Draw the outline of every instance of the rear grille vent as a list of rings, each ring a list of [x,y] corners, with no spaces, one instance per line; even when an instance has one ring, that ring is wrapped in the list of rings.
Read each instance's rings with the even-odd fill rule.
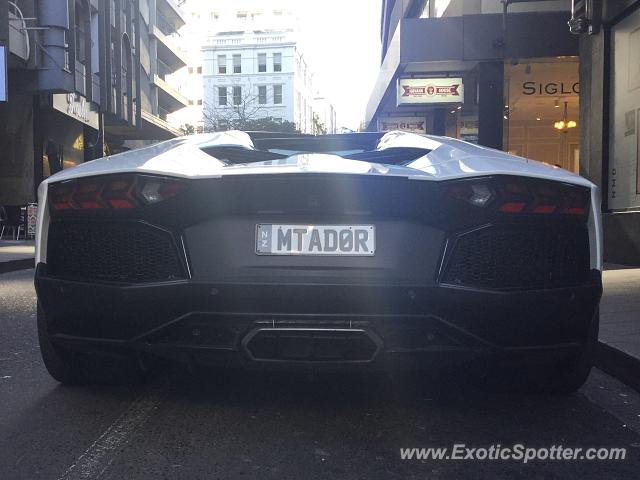
[[[48,236],[47,259],[48,274],[64,278],[135,283],[140,282],[163,281],[184,278],[184,274],[173,238],[169,233],[154,227],[138,222],[55,222],[50,225]]]
[[[540,229],[510,229],[498,227],[489,227],[464,234],[458,238],[443,277],[443,283],[489,289],[553,288],[587,283],[589,277],[589,251],[588,234],[585,228],[562,230]]]

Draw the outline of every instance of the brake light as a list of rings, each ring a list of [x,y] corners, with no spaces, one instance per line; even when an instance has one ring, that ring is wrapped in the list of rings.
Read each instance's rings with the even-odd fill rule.
[[[533,209],[533,213],[544,214],[553,214],[557,207],[554,205],[538,205]]]
[[[117,175],[74,180],[50,186],[50,203],[53,211],[115,209],[120,210],[137,208],[149,204],[154,204],[174,197],[186,189],[186,182],[180,180],[148,176],[124,175]]]
[[[108,201],[110,202],[109,203],[112,208],[119,209],[126,209],[135,208],[135,206],[131,201],[124,199],[112,199]]]
[[[578,192],[573,192],[569,195],[567,195],[562,209],[561,213],[569,215],[584,215],[587,211],[588,203],[588,199],[585,199],[584,196],[579,195]]]
[[[572,215],[584,215],[586,211],[585,208],[579,207],[571,207],[569,208],[565,208],[562,213],[564,213]]]
[[[96,209],[105,208],[100,198],[100,195],[102,187],[98,182],[87,182],[85,183],[80,183],[74,191],[72,195],[72,198],[75,204],[81,209]]]
[[[474,206],[507,214],[560,215],[584,216],[588,213],[590,198],[590,192],[588,188],[544,180],[507,177],[487,177],[474,180],[463,180],[444,183],[447,192],[450,196]]]
[[[52,207],[56,210],[69,210],[74,208],[71,200],[72,188],[64,185],[60,185],[53,189],[51,193],[51,201]]]
[[[523,211],[525,207],[526,206],[524,202],[506,202],[501,205],[499,209],[501,212],[508,213],[519,213]]]

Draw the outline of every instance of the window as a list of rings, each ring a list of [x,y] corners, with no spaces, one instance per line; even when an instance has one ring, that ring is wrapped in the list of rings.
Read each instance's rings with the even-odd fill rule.
[[[274,100],[274,104],[282,104],[282,85],[275,85],[273,86]]]
[[[197,105],[201,106],[203,103],[202,99],[198,99],[197,101]]]
[[[241,86],[234,86],[233,89],[233,104],[236,105],[241,105],[242,101],[242,90]]]
[[[247,12],[239,11],[236,13],[236,17],[241,20],[246,20],[247,16]]]
[[[274,53],[273,56],[273,71],[276,72],[281,72],[282,70],[282,57],[281,53]]]
[[[266,104],[267,102],[267,87],[265,86],[258,86],[258,103],[261,104]]]
[[[239,54],[234,54],[233,57],[233,73],[242,73],[241,64],[241,55]]]
[[[196,71],[198,75],[199,74],[202,74],[202,67],[200,66],[198,66]]]
[[[188,72],[189,74],[193,74],[194,69],[192,68],[194,67],[188,67]]]
[[[216,20],[220,19],[219,18],[219,13],[217,12],[211,12],[210,15],[211,19]]]
[[[218,55],[218,73],[221,74],[226,74],[227,67],[226,66],[227,61],[226,60],[226,55]]]
[[[227,87],[218,87],[218,104],[221,106],[226,106],[227,104]]]
[[[267,62],[266,57],[266,53],[259,53],[258,56],[258,72],[265,72],[267,71],[266,64]]]
[[[611,40],[611,101],[608,106],[610,122],[609,165],[608,183],[610,187],[608,193],[608,207],[615,210],[636,209],[640,207],[640,160],[639,156],[640,122],[640,112],[636,107],[640,98],[640,66],[636,58],[640,47],[640,12],[636,10],[613,26]],[[578,120],[577,110],[570,104],[569,115],[572,120]],[[562,134],[566,143],[568,135],[574,135],[573,143],[579,143],[573,131],[579,128],[574,128],[567,134]],[[562,106],[558,113],[562,115]]]
[[[191,99],[188,100],[188,105],[194,105],[194,101]]]
[[[282,10],[274,10],[273,13],[274,16],[282,16],[283,12]]]
[[[85,48],[85,33],[84,10],[83,5],[76,3],[75,16],[75,34],[76,46],[75,44],[76,52],[76,58],[79,62],[84,63],[86,59]]]

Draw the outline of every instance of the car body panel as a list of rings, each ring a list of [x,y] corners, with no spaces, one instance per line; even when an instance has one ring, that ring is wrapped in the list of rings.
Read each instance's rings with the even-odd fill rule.
[[[171,176],[182,178],[218,178],[234,175],[261,175],[329,173],[390,177],[394,176],[419,181],[441,181],[495,175],[516,175],[550,180],[588,187],[592,192],[592,212],[600,212],[600,194],[598,188],[586,179],[563,169],[488,148],[449,138],[397,132],[388,132],[378,141],[378,150],[400,147],[424,148],[430,152],[404,166],[380,164],[348,159],[325,153],[297,154],[277,162],[270,161],[230,165],[209,155],[202,149],[217,146],[231,146],[253,149],[251,137],[244,132],[230,131],[181,137],[136,150],[126,152],[91,161],[53,175],[44,181],[39,190],[39,214],[36,255],[36,261],[47,261],[42,245],[46,244],[46,227],[48,216],[46,201],[47,184],[56,182],[98,175],[122,173],[141,173]],[[591,266],[597,269],[602,269],[602,228],[600,215],[596,213],[589,219],[592,248]]]
[[[225,132],[180,138],[90,162],[52,176],[40,185],[36,259],[36,288],[52,341],[75,348],[143,351],[191,362],[195,358],[245,365],[275,360],[269,352],[276,344],[290,341],[293,350],[286,363],[304,363],[302,354],[317,349],[327,355],[314,363],[365,364],[417,361],[419,368],[432,366],[436,358],[453,364],[487,356],[517,358],[576,355],[590,342],[601,292],[602,236],[599,189],[591,182],[568,171],[454,139],[395,132],[374,138],[376,154],[388,149],[411,149],[419,155],[399,164],[343,158],[344,153],[296,151],[265,162],[237,163],[213,157],[218,147],[232,148],[260,152],[248,133]],[[151,176],[185,179],[188,187],[174,198],[128,211],[111,210],[51,212],[47,204],[49,187],[57,182],[124,173],[140,186]],[[256,255],[256,225],[370,225],[375,227],[375,256],[336,256]],[[484,209],[454,197],[447,188],[469,182],[485,182],[497,192],[515,178],[539,202],[539,184],[558,194],[557,215],[536,216],[533,207],[520,217],[491,208]],[[79,257],[89,265],[99,256],[111,265],[137,265],[131,276],[113,277],[85,277],[80,267],[70,273],[55,269],[63,264],[80,265]],[[175,269],[164,276],[141,277],[147,253],[161,259],[162,266],[175,256]],[[473,269],[447,277],[452,260],[470,238]],[[590,194],[589,214],[569,215],[561,209],[569,205],[569,192],[577,192],[584,203]],[[477,284],[464,282],[486,266],[493,278],[479,275]],[[532,277],[531,283],[516,286],[519,277]],[[494,283],[498,275],[511,279],[509,284]],[[107,188],[105,182],[93,182],[96,191]],[[509,269],[498,268],[502,259]]]

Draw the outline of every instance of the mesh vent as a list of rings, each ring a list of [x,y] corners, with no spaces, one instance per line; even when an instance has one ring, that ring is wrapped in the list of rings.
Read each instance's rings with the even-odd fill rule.
[[[58,222],[51,224],[49,229],[47,255],[48,272],[54,276],[78,279],[129,282],[139,282],[162,281],[185,278],[171,234],[138,222],[79,223],[73,222]]]
[[[462,235],[457,242],[443,278],[444,283],[490,289],[550,288],[568,286],[586,283],[589,278],[589,248],[587,231],[583,228],[564,231],[552,231],[548,229],[505,229],[497,227],[490,227]]]

